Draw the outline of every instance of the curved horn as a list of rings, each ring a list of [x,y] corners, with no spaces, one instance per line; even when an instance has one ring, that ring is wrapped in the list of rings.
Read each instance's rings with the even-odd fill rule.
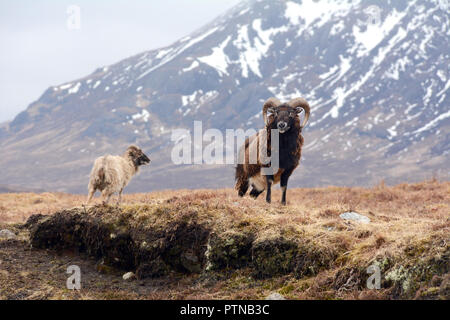
[[[305,110],[305,117],[303,122],[301,126],[303,129],[307,123],[309,119],[310,115],[310,107],[307,101],[303,98],[295,98],[288,102],[289,103],[287,104],[293,108],[299,108],[299,107]]]
[[[264,103],[262,113],[263,111],[263,116],[265,126],[267,123],[267,111],[270,107],[275,108],[277,108],[281,103],[277,98],[271,97],[273,98],[270,98]]]

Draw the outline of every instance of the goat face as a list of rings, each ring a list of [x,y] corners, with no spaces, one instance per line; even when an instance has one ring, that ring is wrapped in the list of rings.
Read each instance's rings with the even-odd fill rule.
[[[298,114],[303,110],[300,108],[293,108],[287,104],[283,104],[275,108],[268,108],[269,116],[270,129],[278,129],[279,133],[282,134],[286,132],[291,128],[295,126],[299,119]]]
[[[129,156],[132,160],[136,167],[137,166],[146,165],[150,163],[151,160],[145,155],[141,149],[135,146],[130,146],[127,151]]]

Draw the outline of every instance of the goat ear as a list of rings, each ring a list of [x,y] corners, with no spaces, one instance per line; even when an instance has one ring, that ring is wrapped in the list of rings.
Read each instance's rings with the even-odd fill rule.
[[[296,107],[295,110],[297,114],[300,114],[304,109],[301,107]]]
[[[270,114],[272,114],[276,113],[276,108],[271,108],[273,107],[269,108],[268,108],[267,112]]]

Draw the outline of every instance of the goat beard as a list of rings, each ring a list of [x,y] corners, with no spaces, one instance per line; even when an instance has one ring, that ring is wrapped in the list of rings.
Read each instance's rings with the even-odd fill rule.
[[[278,130],[280,134],[286,133],[286,132],[290,130],[290,127],[288,127],[284,129],[283,130],[279,129]]]

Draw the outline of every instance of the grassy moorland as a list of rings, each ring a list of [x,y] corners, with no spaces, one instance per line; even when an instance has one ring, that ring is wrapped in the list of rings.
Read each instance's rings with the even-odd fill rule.
[[[273,292],[278,292],[290,299],[446,299],[450,296],[450,182],[431,181],[393,186],[378,185],[372,188],[353,188],[331,187],[288,190],[288,204],[285,208],[277,203],[266,204],[263,196],[256,201],[248,197],[238,198],[233,190],[182,190],[126,195],[121,206],[102,206],[100,200],[90,208],[81,207],[86,196],[53,193],[31,194],[0,194],[0,229],[7,228],[18,234],[16,240],[0,240],[0,299],[261,299]],[[67,277],[66,268],[73,264],[80,266],[82,273],[82,290],[69,292],[65,287]],[[381,290],[371,290],[366,287],[367,267],[374,264],[381,269]],[[340,219],[339,214],[349,211],[355,211],[371,219],[368,224]],[[124,281],[121,276],[128,271],[136,272],[138,280]],[[43,214],[24,225],[28,218],[36,214]],[[278,188],[273,194],[273,201],[280,199]]]

